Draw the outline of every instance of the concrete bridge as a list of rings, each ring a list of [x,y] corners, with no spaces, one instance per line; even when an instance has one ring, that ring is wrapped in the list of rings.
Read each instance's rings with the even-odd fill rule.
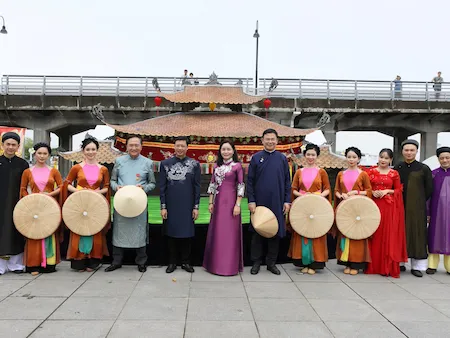
[[[330,144],[335,144],[337,131],[378,131],[394,137],[394,151],[399,153],[399,144],[411,134],[421,133],[421,157],[426,158],[434,154],[438,133],[450,131],[450,83],[442,83],[438,92],[433,83],[425,82],[402,82],[400,86],[392,81],[364,81],[300,79],[259,79],[257,89],[252,78],[219,78],[217,85],[242,87],[243,91],[250,95],[264,95],[272,101],[270,109],[264,108],[263,103],[237,107],[244,111],[262,115],[276,122],[294,127],[305,128],[320,126]],[[164,101],[160,107],[155,106],[154,97],[158,96],[158,90],[165,92],[181,91],[187,85],[201,86],[211,82],[211,78],[184,79],[172,77],[91,77],[69,76],[25,76],[3,75],[0,85],[0,125],[19,126],[34,130],[36,141],[49,141],[51,131],[59,136],[61,148],[72,149],[72,135],[95,127],[100,122],[89,113],[93,106],[99,104],[104,107],[103,112],[107,121],[113,124],[129,124],[163,114],[186,110],[187,106]],[[231,107],[218,105],[217,110],[227,111]],[[206,105],[199,105],[195,110],[210,110]]]

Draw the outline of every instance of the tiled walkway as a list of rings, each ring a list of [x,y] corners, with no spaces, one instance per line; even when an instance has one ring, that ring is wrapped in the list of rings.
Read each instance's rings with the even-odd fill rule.
[[[330,261],[327,269],[313,276],[302,274],[290,264],[280,266],[281,276],[271,275],[263,266],[259,275],[251,275],[248,268],[239,276],[225,278],[211,275],[197,267],[193,276],[180,269],[168,276],[165,272],[165,267],[150,267],[145,274],[139,273],[135,267],[129,266],[107,274],[101,269],[94,273],[79,273],[70,271],[67,261],[61,264],[58,273],[38,276],[7,274],[0,277],[0,337],[65,337],[89,338],[94,337],[191,337],[220,337],[235,338],[268,337],[272,338],[293,337],[418,337],[450,337],[450,276],[441,271],[432,277],[417,278],[406,272],[398,279],[364,275],[352,276],[345,275],[335,261]]]

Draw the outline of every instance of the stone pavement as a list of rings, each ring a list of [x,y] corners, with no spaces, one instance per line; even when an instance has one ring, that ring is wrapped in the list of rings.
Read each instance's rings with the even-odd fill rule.
[[[282,276],[271,275],[263,266],[259,275],[251,276],[248,266],[240,276],[224,277],[210,275],[198,267],[192,276],[179,268],[171,275],[165,274],[165,267],[150,267],[145,274],[138,273],[136,267],[128,266],[110,273],[104,273],[103,268],[94,273],[81,273],[70,271],[67,261],[61,264],[57,273],[33,277],[29,274],[17,275],[9,273],[0,277],[0,337],[46,337],[85,337],[134,337],[196,337],[220,337],[235,338],[268,337],[272,338],[291,337],[421,337],[450,337],[450,276],[441,271],[432,277],[417,278],[406,272],[398,279],[364,275],[352,276],[345,275],[335,261],[330,261],[327,269],[313,276],[303,275],[289,263],[281,266]]]

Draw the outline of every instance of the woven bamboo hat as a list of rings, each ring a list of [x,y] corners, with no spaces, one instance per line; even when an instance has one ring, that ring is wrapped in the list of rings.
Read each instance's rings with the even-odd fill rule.
[[[334,220],[334,212],[333,208],[327,199],[319,195],[311,194],[307,194],[295,199],[290,210],[289,219],[291,225],[295,232],[304,237],[312,239],[322,237],[329,231],[333,224]]]
[[[142,214],[146,210],[148,203],[148,199],[147,195],[142,188],[135,186],[130,185],[123,187],[116,192],[114,199],[114,208],[121,216],[129,218],[136,217]]]
[[[30,195],[23,197],[16,205],[13,212],[13,219],[16,229],[25,237],[31,239],[38,240],[46,238],[53,234],[58,228],[61,222],[61,209],[57,201],[53,198],[44,194],[30,194]]]
[[[337,208],[336,213],[336,224],[340,232],[345,236],[351,239],[358,240],[369,238],[377,229],[381,220],[381,215],[378,206],[370,198],[363,196],[354,196],[341,202]]]
[[[81,236],[91,236],[96,234],[102,230],[108,222],[110,214],[109,204],[104,196],[94,191],[85,189],[71,194],[67,199],[62,208],[62,216],[65,223],[71,231]]]
[[[251,219],[252,225],[256,232],[262,236],[266,238],[272,238],[277,234],[278,230],[278,221],[276,217],[272,211],[266,207],[262,206],[257,206],[254,214],[252,214]]]

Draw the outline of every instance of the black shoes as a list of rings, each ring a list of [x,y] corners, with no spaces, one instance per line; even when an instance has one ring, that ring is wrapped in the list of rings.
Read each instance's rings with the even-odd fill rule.
[[[251,269],[251,274],[254,275],[258,274],[260,270],[260,263],[254,263]]]
[[[251,275],[255,275],[259,273],[261,264],[259,263],[254,263],[250,271]],[[267,270],[276,275],[280,275],[281,273],[278,268],[274,265],[267,265]]]
[[[406,270],[406,267],[403,265],[400,266],[400,271],[403,272],[407,271]]]
[[[268,265],[267,268],[267,270],[276,275],[280,275],[281,273],[278,268],[274,265]]]
[[[169,264],[166,270],[166,273],[171,273],[175,271],[177,267],[177,265],[175,264]]]
[[[106,271],[104,272],[111,272],[121,268],[123,266],[121,265],[112,264],[104,270]],[[138,265],[138,271],[142,273],[146,272],[147,270],[146,266],[144,265]]]
[[[437,269],[428,268],[426,271],[426,275],[427,274],[431,275],[436,273],[437,271]]]
[[[106,271],[104,272],[111,272],[121,268],[122,266],[120,265],[112,264],[104,270]]]
[[[422,272],[418,270],[413,270],[412,268],[411,273],[412,274],[417,277],[423,277],[423,273]]]
[[[194,273],[195,271],[193,267],[189,264],[182,264],[181,266],[183,270],[184,270],[189,273]]]
[[[183,264],[182,263],[181,268],[187,272],[192,273],[196,272],[195,271],[193,267],[189,264]],[[177,265],[175,264],[169,264],[166,270],[166,273],[170,273],[174,272],[177,268]]]

